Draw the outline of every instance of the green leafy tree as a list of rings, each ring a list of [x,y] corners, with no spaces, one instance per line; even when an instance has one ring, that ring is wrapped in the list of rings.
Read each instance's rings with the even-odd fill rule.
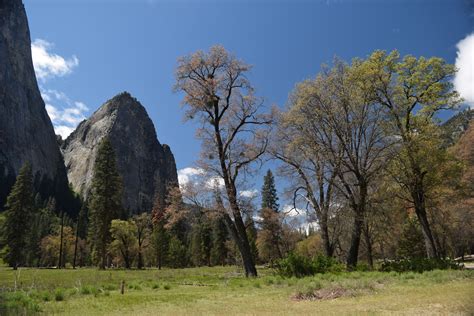
[[[148,246],[149,242],[150,231],[151,223],[151,219],[150,215],[146,213],[142,213],[133,217],[132,219],[137,228],[136,233],[138,258],[137,263],[137,268],[141,270],[144,266],[144,249]]]
[[[8,247],[6,251],[5,261],[16,270],[20,266],[26,264],[26,251],[31,233],[31,219],[33,218],[35,202],[34,200],[33,177],[30,163],[26,163],[20,170],[15,183],[11,191],[7,198],[5,217],[4,230],[6,247]]]
[[[137,226],[133,220],[124,220],[114,219],[111,223],[110,231],[112,239],[110,246],[110,252],[114,253],[120,256],[124,264],[126,269],[130,269],[134,258],[137,253],[138,247],[138,242],[136,237],[137,233]]]
[[[92,186],[89,204],[89,239],[91,243],[100,269],[105,269],[107,262],[107,249],[111,239],[110,232],[111,221],[119,217],[122,209],[122,187],[121,178],[117,170],[115,153],[111,143],[108,139],[104,139],[99,146],[95,163],[94,172],[94,177],[92,181]]]
[[[396,136],[399,140],[397,147],[399,151],[396,156],[394,178],[407,195],[405,199],[411,201],[423,233],[428,257],[438,257],[438,253],[432,227],[429,221],[428,206],[431,190],[437,182],[437,172],[443,164],[443,159],[437,159],[444,155],[441,142],[434,123],[434,117],[440,110],[454,108],[460,101],[458,93],[453,90],[452,78],[456,72],[455,66],[447,63],[441,58],[433,57],[428,59],[423,57],[417,58],[409,55],[402,58],[396,50],[389,53],[382,51],[376,51],[367,60],[359,61],[360,74],[366,77],[372,85],[375,101],[384,107],[387,120],[387,134],[392,137]]]

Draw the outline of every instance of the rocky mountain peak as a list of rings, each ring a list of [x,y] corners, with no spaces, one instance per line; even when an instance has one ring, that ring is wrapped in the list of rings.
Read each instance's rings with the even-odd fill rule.
[[[145,109],[138,100],[127,92],[123,92],[107,101],[88,119],[79,124],[77,128],[65,141],[62,148],[69,180],[75,190],[85,198],[89,196],[94,170],[94,164],[98,146],[105,136],[109,138],[115,150],[118,168],[123,180],[124,193],[123,202],[125,208],[131,213],[137,213],[151,210],[155,196],[164,200],[168,187],[177,185],[177,174],[174,158],[169,146],[159,144],[154,126]]]

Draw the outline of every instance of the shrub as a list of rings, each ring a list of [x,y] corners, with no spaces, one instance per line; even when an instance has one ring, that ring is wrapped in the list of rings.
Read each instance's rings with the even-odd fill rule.
[[[57,288],[54,292],[54,297],[56,301],[63,301],[65,298],[65,294],[64,289],[60,288]]]
[[[341,272],[345,270],[345,267],[334,258],[321,255],[318,255],[314,260],[313,258],[313,263],[314,269],[316,273],[337,272]]]
[[[22,291],[15,291],[17,292],[5,293],[0,293],[0,315],[27,315],[39,313],[41,310],[37,302],[31,297],[26,293]]]
[[[301,277],[313,275],[317,273],[337,272],[341,272],[344,270],[344,266],[337,261],[337,260],[333,258],[320,255],[312,259],[292,253],[290,253],[287,257],[278,261],[276,265],[276,270],[278,274],[284,277],[290,277],[294,276],[299,278]]]
[[[284,277],[291,277],[293,276],[298,277],[302,277],[315,274],[314,268],[311,259],[303,256],[297,255],[291,252],[287,257],[282,259],[277,262],[276,267],[278,274]]]
[[[358,263],[355,269],[357,271],[362,272],[366,272],[371,270],[370,266],[366,263]]]
[[[168,284],[166,284],[162,287],[166,290],[170,290],[171,288],[172,287]]]
[[[411,259],[402,259],[391,261],[387,261],[383,262],[380,268],[380,271],[389,272],[393,271],[396,272],[406,272],[410,271],[417,272],[421,273],[425,271],[429,271],[437,269],[441,270],[452,269],[459,269],[463,266],[449,259],[439,259],[417,258],[413,258]]]

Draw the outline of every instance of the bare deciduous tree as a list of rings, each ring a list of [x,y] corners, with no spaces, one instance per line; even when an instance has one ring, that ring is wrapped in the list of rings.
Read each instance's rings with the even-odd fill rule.
[[[261,159],[266,150],[268,142],[268,127],[271,122],[271,116],[262,113],[263,102],[254,96],[253,89],[246,76],[251,67],[230,54],[222,46],[213,46],[207,54],[201,51],[179,59],[176,74],[176,81],[175,90],[184,92],[185,96],[183,102],[187,109],[185,118],[196,120],[201,124],[197,134],[203,141],[202,159],[199,164],[208,173],[223,179],[228,203],[229,212],[227,222],[241,254],[246,276],[257,276],[254,260],[253,260],[238,198],[238,185],[243,176],[250,171],[253,164]]]

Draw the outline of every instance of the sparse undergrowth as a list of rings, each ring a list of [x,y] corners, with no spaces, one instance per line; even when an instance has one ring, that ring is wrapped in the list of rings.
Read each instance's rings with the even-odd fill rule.
[[[463,293],[452,292],[460,297],[474,297],[473,281],[474,271],[438,270],[423,273],[371,272],[334,272],[299,278],[293,277],[285,278],[275,274],[270,269],[259,269],[260,277],[253,279],[244,278],[241,271],[235,267],[206,268],[150,270],[114,270],[100,271],[93,269],[61,270],[37,269],[23,269],[17,274],[15,291],[15,272],[6,268],[0,268],[0,315],[20,315],[42,313],[60,313],[75,314],[81,312],[91,314],[111,314],[130,310],[139,313],[150,313],[160,311],[164,313],[194,313],[199,314],[205,305],[215,313],[223,312],[221,305],[231,306],[232,310],[253,313],[252,307],[257,303],[267,307],[262,312],[285,310],[291,306],[296,309],[287,310],[290,313],[305,312],[306,302],[322,307],[328,301],[336,299],[341,303],[340,311],[344,311],[348,302],[357,296],[359,300],[368,300],[372,297],[389,297],[393,291],[401,291],[404,296],[414,295],[419,292],[426,296],[435,289],[441,291],[446,288],[453,292],[463,289]],[[461,312],[474,306],[472,299],[458,306]],[[120,294],[121,281],[125,282],[124,295]],[[446,302],[451,309],[453,302]],[[444,302],[433,302],[442,306]],[[397,308],[407,308],[410,306],[400,306]]]

